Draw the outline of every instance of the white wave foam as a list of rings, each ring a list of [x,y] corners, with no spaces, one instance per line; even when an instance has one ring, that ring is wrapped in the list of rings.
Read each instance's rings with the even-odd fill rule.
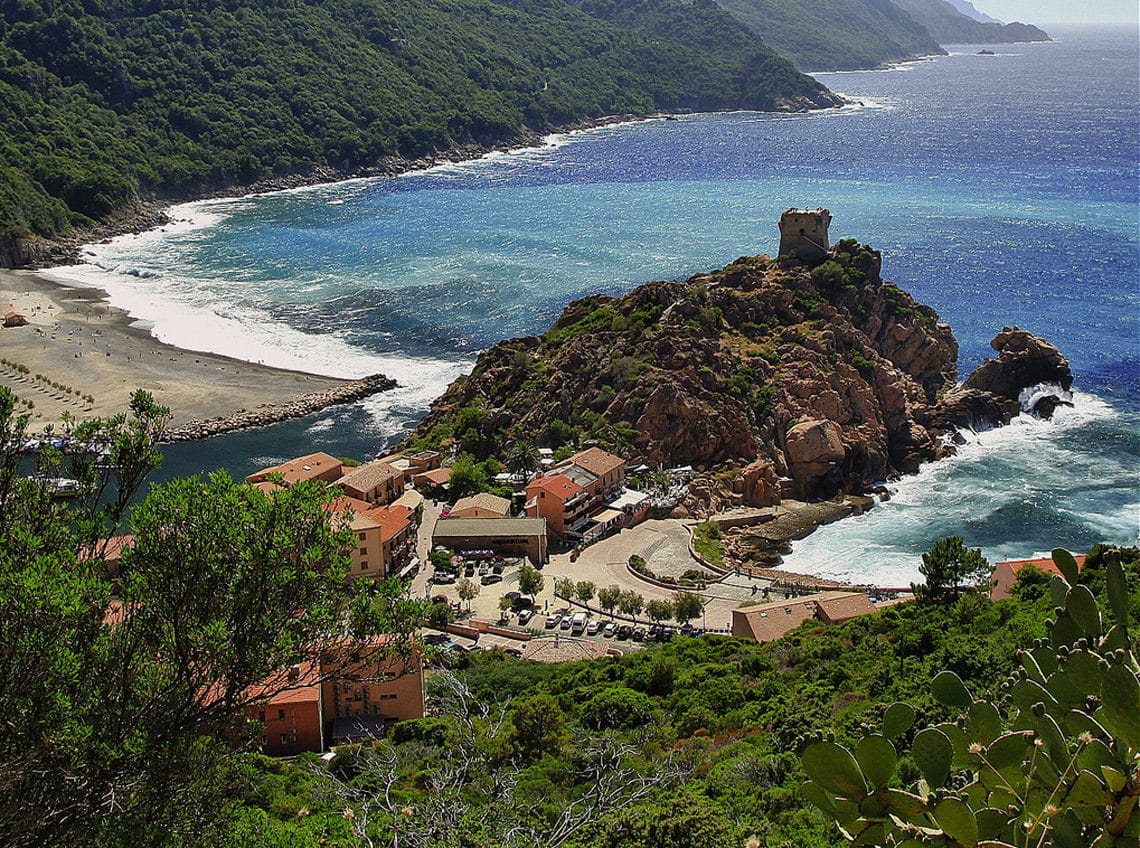
[[[1140,525],[1140,505],[1132,497],[1124,508],[1099,504],[1090,496],[1073,509],[1071,501],[1083,497],[1073,491],[1058,500],[1056,484],[1073,479],[1103,481],[1135,479],[1135,469],[1126,468],[1121,460],[1099,457],[1080,448],[1081,429],[1098,424],[1125,424],[1120,413],[1099,397],[1074,391],[1072,408],[1059,407],[1050,422],[1024,413],[1004,427],[962,433],[964,441],[955,456],[924,465],[919,472],[891,483],[892,498],[864,514],[822,527],[795,545],[782,566],[790,571],[879,586],[902,587],[918,581],[922,553],[944,535],[963,535],[970,546],[970,523],[998,515],[1000,510],[1039,506],[1070,515],[1103,535],[1104,540],[1133,545]],[[983,545],[983,554],[992,560],[1024,556],[1024,527],[1009,526],[1004,541]]]
[[[274,320],[267,312],[249,307],[239,311],[234,304],[210,295],[198,286],[163,285],[112,269],[81,265],[52,270],[48,276],[61,282],[102,288],[108,292],[110,304],[152,324],[151,334],[159,340],[185,350],[215,353],[263,365],[343,378],[359,377],[382,372],[404,385],[423,387],[423,391],[438,394],[468,364],[466,360],[421,358],[372,352],[349,344],[332,332],[309,333]]]

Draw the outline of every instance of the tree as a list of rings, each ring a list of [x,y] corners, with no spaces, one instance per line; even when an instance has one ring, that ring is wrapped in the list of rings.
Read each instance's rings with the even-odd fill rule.
[[[928,553],[923,554],[919,572],[926,579],[923,584],[911,586],[919,599],[931,602],[954,601],[966,589],[973,591],[989,585],[991,568],[978,549],[967,549],[962,537],[953,536],[936,541]]]
[[[448,721],[449,744],[427,747],[430,763],[426,763],[423,745],[374,745],[361,748],[353,772],[346,776],[334,767],[317,771],[321,793],[332,797],[337,810],[344,810],[359,844],[385,844],[423,848],[454,844],[456,829],[464,824],[479,830],[479,844],[554,847],[579,843],[573,838],[608,814],[631,807],[680,781],[687,769],[670,754],[658,758],[648,770],[635,747],[612,733],[590,735],[580,732],[569,738],[559,723],[563,714],[556,699],[546,693],[528,697],[513,708],[510,699],[494,704],[484,702],[454,674],[433,675],[432,696],[440,715]],[[618,726],[633,726],[647,716],[651,703],[646,695],[621,687],[610,687],[610,696],[596,701],[593,719]],[[548,793],[535,791],[536,783],[527,761],[564,747],[571,752],[579,784]],[[423,791],[404,792],[413,778]]]
[[[398,581],[345,583],[353,533],[330,519],[331,492],[322,485],[300,484],[267,495],[222,473],[155,486],[129,517],[134,538],[123,547],[115,599],[105,563],[111,537],[147,474],[160,460],[152,447],[169,414],[144,393],[135,393],[128,414],[64,429],[90,452],[42,459],[91,484],[87,494],[66,505],[51,500],[40,485],[22,478],[14,448],[22,438],[27,419],[13,419],[11,394],[0,389],[0,646],[0,712],[7,722],[0,738],[0,828],[6,845],[109,843],[142,845],[162,842],[164,832],[200,832],[223,807],[230,746],[221,740],[243,736],[252,688],[278,671],[322,655],[331,641],[391,631],[393,649],[409,647],[423,605],[408,604]]]
[[[572,578],[567,577],[563,578],[556,578],[554,586],[554,594],[559,597],[569,600],[573,598],[575,591],[575,584]]]
[[[640,725],[648,720],[652,707],[652,702],[648,696],[641,692],[619,685],[606,687],[600,691],[582,706],[582,722],[595,730],[606,730],[616,728],[628,728]]]
[[[525,762],[536,760],[547,754],[558,754],[564,737],[565,716],[556,699],[548,693],[541,693],[515,702],[510,717],[512,728],[510,732],[510,743]]]
[[[512,610],[513,606],[511,598],[505,596],[501,596],[498,603],[498,606],[501,613],[501,618],[505,620],[508,616],[509,611]]]
[[[673,603],[673,610],[674,618],[682,625],[701,616],[705,605],[699,595],[684,591],[679,591],[674,594]]]
[[[437,601],[431,605],[427,612],[427,619],[430,626],[435,629],[440,630],[444,630],[448,625],[454,621],[454,614],[450,605],[444,601]]]
[[[618,601],[618,607],[623,614],[633,617],[635,617],[641,612],[644,607],[644,600],[643,596],[636,592],[631,590],[622,591]]]
[[[1140,674],[1128,630],[1130,596],[1125,572],[1119,561],[1106,563],[1107,605],[1079,580],[1077,563],[1069,552],[1057,549],[1052,556],[1064,576],[1052,576],[1049,590],[1058,615],[1049,624],[1050,638],[1020,653],[1022,673],[1009,681],[1002,701],[975,698],[955,672],[941,671],[929,686],[936,702],[962,714],[960,719],[911,732],[917,713],[911,705],[897,702],[885,710],[880,734],[865,737],[851,750],[832,741],[819,741],[804,748],[801,762],[811,781],[803,787],[803,796],[839,824],[845,837],[857,844],[898,845],[915,843],[960,846],[1133,846],[1140,831],[1140,810],[1135,806],[1140,788]],[[910,755],[901,760],[897,749],[910,738]],[[913,763],[912,777],[902,777],[901,762]],[[1006,718],[1004,701],[1012,699],[1013,717]],[[1102,616],[1102,605],[1112,612],[1113,626]]]
[[[519,591],[534,598],[538,593],[542,591],[545,585],[545,580],[542,574],[529,563],[524,563],[521,567],[518,574],[518,579]]]
[[[612,585],[599,589],[598,593],[599,604],[612,618],[614,610],[618,607],[622,597],[622,590],[616,585]]]
[[[469,611],[471,607],[471,601],[480,593],[480,585],[474,581],[464,577],[459,580],[456,585],[456,590],[458,595],[461,600],[466,602]]]
[[[429,560],[435,572],[450,570],[452,565],[452,552],[447,550],[433,551],[429,554]]]
[[[646,605],[646,612],[651,621],[658,623],[669,619],[673,617],[674,613],[673,605],[668,601],[657,599],[650,599]]]
[[[595,584],[591,581],[578,581],[575,587],[574,593],[577,599],[584,604],[588,605],[595,595]]]
[[[508,470],[517,480],[526,481],[541,467],[538,453],[534,446],[526,440],[519,440],[512,447],[506,456],[506,466]]]
[[[449,497],[454,500],[473,494],[487,490],[489,486],[489,480],[483,468],[477,465],[471,455],[463,454],[456,459],[451,468],[452,472],[448,485]]]

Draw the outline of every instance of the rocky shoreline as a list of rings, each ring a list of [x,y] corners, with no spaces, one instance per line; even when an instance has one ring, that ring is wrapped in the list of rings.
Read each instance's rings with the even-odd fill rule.
[[[381,373],[346,382],[329,389],[307,395],[288,403],[264,405],[253,412],[240,412],[233,415],[209,419],[191,421],[165,432],[161,440],[165,443],[196,441],[235,431],[267,426],[314,413],[331,406],[353,402],[398,387],[395,380]]]

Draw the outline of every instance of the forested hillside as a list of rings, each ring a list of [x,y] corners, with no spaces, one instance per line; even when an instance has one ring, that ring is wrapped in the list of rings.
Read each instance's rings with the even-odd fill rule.
[[[961,43],[1007,43],[1045,41],[1050,40],[1048,35],[1038,27],[1022,23],[1001,24],[994,22],[981,22],[966,16],[946,0],[893,0],[896,4],[924,26],[940,44]]]
[[[762,40],[803,70],[821,70],[877,67],[888,62],[943,52],[934,38],[909,15],[889,0],[716,0],[719,4],[758,35]]]
[[[400,0],[361,0],[270,3],[263,0],[171,0],[2,0],[0,23],[0,235],[48,234],[123,210],[138,194],[181,197],[325,167],[349,174],[393,156],[414,157],[464,144],[486,146],[600,115],[731,108],[800,108],[834,103],[821,85],[799,74],[711,4],[672,5],[668,24],[641,26],[642,35],[556,0]]]

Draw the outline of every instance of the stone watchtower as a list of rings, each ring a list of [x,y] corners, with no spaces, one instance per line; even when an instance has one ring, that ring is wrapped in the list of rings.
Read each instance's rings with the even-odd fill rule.
[[[829,250],[828,229],[831,219],[830,211],[824,208],[810,209],[802,209],[790,208],[783,213],[779,222],[779,228],[781,236],[778,256],[793,255],[805,262],[820,261],[826,257]]]

